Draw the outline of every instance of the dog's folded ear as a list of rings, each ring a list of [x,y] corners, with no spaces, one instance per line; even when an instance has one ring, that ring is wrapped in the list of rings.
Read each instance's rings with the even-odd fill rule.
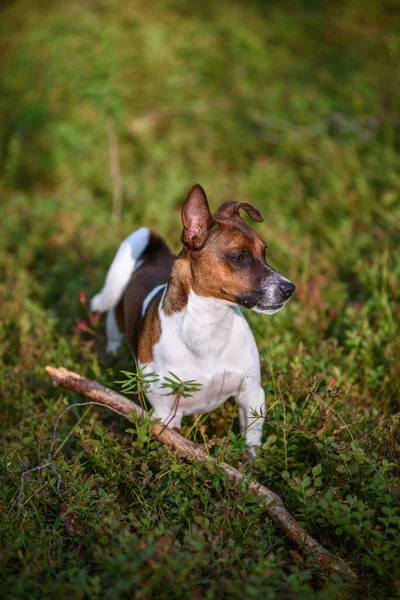
[[[243,209],[254,221],[261,222],[263,221],[263,217],[261,213],[255,206],[248,202],[244,201],[234,202],[235,201],[230,201],[221,205],[217,212],[217,214],[226,216],[231,217],[240,216],[240,209]]]
[[[203,189],[199,184],[195,184],[189,192],[182,210],[182,222],[184,227],[182,235],[182,241],[187,248],[199,250],[204,244],[214,223],[214,220],[210,211],[206,195]]]

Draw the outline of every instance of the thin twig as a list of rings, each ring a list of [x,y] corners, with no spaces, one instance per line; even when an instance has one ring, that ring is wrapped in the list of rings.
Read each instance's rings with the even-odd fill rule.
[[[63,483],[62,477],[53,463],[52,459],[58,426],[61,419],[68,411],[75,407],[81,406],[96,405],[108,408],[114,412],[126,418],[126,414],[116,409],[99,402],[90,401],[90,402],[75,403],[65,408],[58,416],[54,424],[52,438],[47,458],[48,463],[21,472],[20,480],[21,482],[17,500],[18,509],[21,513],[23,506],[29,501],[22,502],[25,484],[25,476],[34,472],[44,470],[49,468],[52,469],[56,476],[57,480],[56,492],[60,498],[62,497],[61,486]]]
[[[319,564],[332,571],[355,578],[357,577],[347,563],[324,548],[313,538],[306,531],[292,516],[285,507],[279,496],[258,482],[250,479],[237,469],[224,462],[218,462],[212,457],[203,452],[199,446],[158,421],[154,421],[151,425],[151,433],[162,443],[173,447],[181,457],[192,458],[204,464],[208,470],[215,473],[215,469],[221,468],[231,481],[237,484],[247,484],[249,492],[258,497],[268,515],[283,529],[287,536],[305,552],[313,556]],[[66,388],[85,396],[99,404],[106,406],[130,420],[133,413],[140,419],[142,410],[139,406],[125,397],[94,381],[62,368],[55,368],[48,366],[46,370],[50,376],[54,385]]]
[[[176,416],[179,404],[180,398],[179,394],[177,394],[176,399],[174,405],[174,411],[172,415],[167,422],[166,422],[164,427],[160,433],[161,433],[166,429],[164,428],[168,427]],[[159,433],[158,436],[160,435]]]
[[[317,394],[313,394],[315,399],[323,403],[327,409],[330,409],[338,418],[342,423],[343,424],[343,428],[345,428],[349,434],[349,435],[354,442],[354,437],[349,427],[342,417],[331,405],[324,401],[322,397],[321,396]]]

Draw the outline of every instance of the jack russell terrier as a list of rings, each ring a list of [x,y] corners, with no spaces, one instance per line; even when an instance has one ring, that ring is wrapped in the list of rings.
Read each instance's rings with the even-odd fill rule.
[[[229,201],[223,204],[213,216],[210,212],[205,192],[200,185],[194,185],[190,190],[182,210],[183,231],[182,236],[183,248],[178,257],[174,257],[163,240],[148,228],[141,228],[133,233],[121,244],[107,275],[104,287],[91,301],[91,311],[107,312],[107,351],[114,351],[126,336],[141,369],[158,374],[160,380],[151,384],[146,396],[154,409],[153,416],[172,427],[180,428],[182,415],[211,412],[232,396],[237,397],[241,430],[250,449],[261,444],[265,398],[260,382],[260,361],[254,338],[240,307],[267,314],[279,312],[292,296],[296,286],[266,263],[265,253],[266,245],[259,236],[239,215],[242,208],[254,221],[263,222],[262,214],[250,203]],[[201,389],[189,397],[173,398],[162,386],[163,378],[175,373],[182,381],[193,380],[201,384]]]

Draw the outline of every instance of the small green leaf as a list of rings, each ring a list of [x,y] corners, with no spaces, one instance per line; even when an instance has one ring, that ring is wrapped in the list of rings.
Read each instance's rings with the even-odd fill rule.
[[[314,467],[313,466],[312,472],[314,476],[314,477],[318,477],[321,474],[322,470],[322,466],[323,465],[319,464]]]

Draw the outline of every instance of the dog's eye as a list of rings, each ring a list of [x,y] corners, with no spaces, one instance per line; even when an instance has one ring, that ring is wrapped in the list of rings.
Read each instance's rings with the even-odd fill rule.
[[[244,250],[240,251],[233,252],[225,256],[225,260],[227,260],[234,263],[245,264],[249,263],[251,259],[251,255],[248,251],[243,249]]]
[[[249,262],[251,258],[248,252],[244,251],[240,252],[236,253],[238,254],[233,254],[228,257],[231,262],[245,264]]]

